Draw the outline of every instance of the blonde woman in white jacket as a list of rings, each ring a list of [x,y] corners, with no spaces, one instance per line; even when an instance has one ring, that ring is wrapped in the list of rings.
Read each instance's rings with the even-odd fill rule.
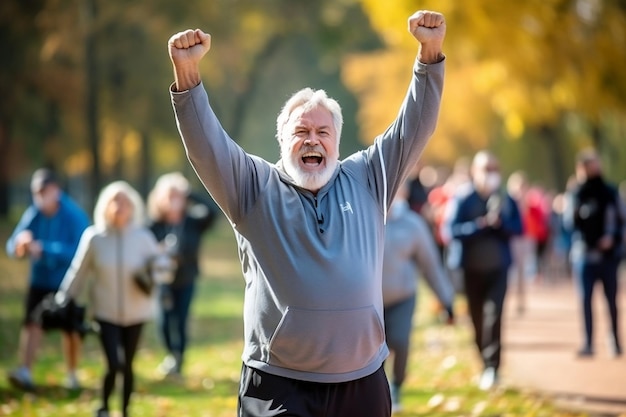
[[[123,374],[123,386],[122,409],[124,417],[128,416],[128,407],[133,389],[134,378],[132,364],[138,345],[143,324],[154,317],[156,302],[154,297],[143,292],[132,278],[151,260],[163,254],[153,234],[143,224],[144,205],[137,191],[124,181],[117,181],[106,186],[100,194],[94,210],[94,225],[85,230],[72,263],[62,282],[59,297],[77,298],[84,287],[89,287],[89,301],[95,320],[100,324],[100,339],[106,359],[107,367],[102,386],[102,405],[96,412],[96,417],[109,417],[109,398],[114,388],[117,371]]]

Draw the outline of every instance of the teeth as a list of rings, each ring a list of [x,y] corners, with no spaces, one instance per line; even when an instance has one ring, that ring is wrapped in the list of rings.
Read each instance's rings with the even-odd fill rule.
[[[302,155],[303,159],[305,157],[322,157],[321,153],[315,152],[307,152]]]

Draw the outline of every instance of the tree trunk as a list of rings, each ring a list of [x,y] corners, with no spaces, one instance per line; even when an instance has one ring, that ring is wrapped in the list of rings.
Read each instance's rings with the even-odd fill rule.
[[[243,122],[246,118],[246,113],[256,88],[259,83],[259,78],[265,69],[265,65],[278,49],[282,42],[282,38],[278,36],[274,36],[266,43],[264,48],[259,52],[255,58],[255,62],[252,66],[246,82],[246,87],[242,93],[238,95],[235,103],[233,112],[234,116],[232,120],[232,126],[227,127],[227,131],[231,133],[231,137],[235,138],[239,138],[244,124]]]
[[[10,152],[10,139],[9,134],[10,130],[7,122],[3,120],[0,120],[0,218],[7,218],[9,214],[11,200],[10,202],[9,187],[10,182],[9,173],[9,163],[8,159],[11,157]]]
[[[139,183],[139,191],[142,196],[146,197],[151,189],[152,174],[151,153],[151,141],[150,134],[146,131],[142,129],[141,134],[140,162]]]
[[[591,139],[594,147],[598,153],[602,153],[604,142],[603,144],[602,133],[601,128],[597,122],[592,122],[591,129]]]
[[[569,175],[566,171],[566,167],[564,164],[563,157],[564,153],[560,135],[557,129],[552,126],[544,125],[539,130],[541,137],[545,141],[547,149],[549,153],[548,158],[552,168],[552,174],[556,184],[560,189],[564,189]]]
[[[88,143],[92,158],[92,166],[90,186],[92,195],[91,201],[96,200],[94,198],[102,187],[102,183],[100,162],[98,122],[97,58],[96,47],[97,49],[96,35],[94,30],[97,12],[96,7],[95,0],[84,0],[85,30],[85,61],[86,95],[85,100]]]

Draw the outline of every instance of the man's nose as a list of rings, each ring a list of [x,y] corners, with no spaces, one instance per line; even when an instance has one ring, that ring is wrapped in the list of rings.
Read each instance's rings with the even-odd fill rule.
[[[312,146],[316,145],[320,143],[319,139],[315,133],[310,133],[306,139],[304,141],[304,145],[311,146]]]

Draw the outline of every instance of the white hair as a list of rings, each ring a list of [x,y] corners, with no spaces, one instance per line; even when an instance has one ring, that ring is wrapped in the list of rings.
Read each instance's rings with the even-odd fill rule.
[[[132,216],[131,223],[138,226],[142,226],[145,220],[144,211],[144,204],[142,199],[138,192],[129,184],[125,181],[115,181],[104,187],[100,193],[95,206],[93,216],[94,224],[97,229],[102,231],[107,229],[111,226],[106,218],[106,209],[110,202],[120,193],[124,194],[130,201],[132,208]]]
[[[162,219],[164,214],[163,212],[162,205],[171,190],[175,190],[178,191],[184,195],[188,195],[190,191],[190,186],[189,182],[181,172],[172,172],[161,175],[157,180],[153,188],[148,196],[147,205],[147,210],[149,218],[153,220],[158,220]]]
[[[343,120],[342,111],[340,106],[337,101],[327,96],[326,92],[322,89],[318,90],[314,90],[310,88],[304,88],[293,94],[285,104],[282,109],[277,118],[276,131],[276,137],[279,142],[282,142],[283,130],[289,120],[291,113],[301,107],[304,113],[318,106],[321,106],[329,111],[332,115],[333,123],[336,133],[337,143],[340,142]]]

